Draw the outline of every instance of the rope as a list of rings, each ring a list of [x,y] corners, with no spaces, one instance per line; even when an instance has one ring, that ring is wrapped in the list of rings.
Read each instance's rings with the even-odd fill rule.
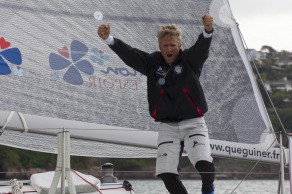
[[[12,187],[12,194],[23,194],[22,189],[21,191],[23,184],[16,179],[12,179],[10,180],[10,184]]]
[[[132,187],[132,186],[128,181],[124,181],[124,182],[123,186],[119,187],[111,188],[106,188],[100,189],[93,184],[82,177],[74,170],[72,169],[70,170],[73,172],[83,180],[94,188],[101,194],[103,193],[99,190],[108,190],[119,189],[124,188],[127,190],[125,191],[130,191],[132,194],[131,190],[133,190]]]
[[[11,111],[6,120],[3,126],[0,130],[0,137],[4,132],[6,131],[4,131],[8,123],[9,123],[13,116],[15,112],[16,111]]]
[[[17,112],[19,116],[24,128],[24,132],[28,132],[28,127],[25,119],[23,115],[21,114],[23,113]]]
[[[28,132],[28,126],[24,117],[22,113],[13,111],[11,111],[8,116],[4,124],[0,130],[0,137],[5,131],[5,129],[8,124],[11,120],[14,114],[17,113],[23,125],[24,131],[24,132]]]
[[[100,189],[90,182],[85,179],[81,176],[75,171],[72,169],[70,170],[73,172],[79,177],[83,180],[94,188],[101,194],[102,194],[100,190]]]
[[[246,179],[251,173],[259,163],[261,160],[263,156],[260,157],[260,158],[250,170],[245,176],[233,190],[231,193],[232,194],[241,184],[245,179],[246,181]],[[275,138],[271,145],[270,145],[266,151],[267,152],[273,145],[276,140],[276,138]]]

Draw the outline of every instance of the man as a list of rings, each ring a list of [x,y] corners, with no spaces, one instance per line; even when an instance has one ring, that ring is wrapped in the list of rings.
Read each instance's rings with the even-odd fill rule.
[[[156,163],[156,175],[161,178],[170,194],[187,194],[187,191],[178,177],[178,169],[179,159],[182,153],[183,149],[185,149],[191,162],[199,172],[202,178],[202,194],[214,194],[214,188],[213,184],[215,175],[215,168],[212,162],[208,132],[203,115],[207,112],[207,104],[199,79],[204,63],[208,57],[213,31],[213,18],[208,15],[203,15],[202,20],[204,27],[203,33],[199,35],[198,39],[194,45],[188,49],[182,50],[181,45],[181,31],[175,24],[164,25],[157,34],[160,50],[152,53],[147,53],[135,48],[110,35],[110,26],[105,24],[100,25],[98,29],[98,34],[121,59],[129,66],[147,76],[147,86],[149,109],[150,115],[158,122],[160,122],[159,128],[158,147],[158,151]]]

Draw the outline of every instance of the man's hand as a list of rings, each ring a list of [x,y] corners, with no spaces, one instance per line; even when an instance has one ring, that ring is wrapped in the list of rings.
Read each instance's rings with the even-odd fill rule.
[[[204,15],[202,18],[202,20],[204,27],[207,33],[208,32],[212,32],[213,28],[213,17],[209,15]]]
[[[109,37],[110,33],[110,25],[108,24],[101,24],[98,28],[97,32],[100,38],[103,38],[101,39],[105,40]]]

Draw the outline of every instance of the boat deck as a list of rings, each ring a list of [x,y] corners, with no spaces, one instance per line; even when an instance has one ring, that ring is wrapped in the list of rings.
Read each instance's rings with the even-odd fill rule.
[[[126,191],[122,184],[120,183],[103,183],[102,185],[101,183],[100,193],[99,191],[86,193],[81,193],[84,194],[134,194],[134,192],[132,191]],[[24,194],[35,194],[38,192],[30,185],[23,185],[22,190]],[[0,185],[0,194],[12,194],[12,189],[10,185],[1,186],[1,182]]]

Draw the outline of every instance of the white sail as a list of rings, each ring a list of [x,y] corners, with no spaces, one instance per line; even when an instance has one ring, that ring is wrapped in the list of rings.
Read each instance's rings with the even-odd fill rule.
[[[160,25],[167,23],[177,23],[183,30],[183,49],[193,45],[203,28],[200,17],[210,11],[215,21],[213,40],[210,50],[210,55],[204,66],[201,79],[209,107],[209,110],[205,116],[210,133],[212,152],[214,156],[234,157],[248,159],[262,159],[269,162],[279,162],[278,149],[268,149],[275,140],[273,130],[249,65],[244,53],[244,49],[227,1],[221,0],[176,1],[142,0],[131,0],[124,2],[116,0],[75,1],[67,0],[35,1],[12,0],[0,3],[0,12],[5,16],[0,18],[2,26],[0,32],[0,81],[1,85],[0,108],[0,126],[6,126],[0,138],[0,144],[39,151],[56,153],[55,137],[50,137],[63,130],[70,131],[72,139],[71,155],[103,157],[155,157],[156,153],[157,125],[149,115],[146,94],[146,78],[123,63],[97,35],[96,30],[101,23],[110,23],[113,35],[136,47],[149,52],[159,50],[156,35]],[[10,121],[6,123],[7,118],[12,110],[22,114],[24,119],[15,114]],[[24,127],[34,134],[23,133],[12,130],[24,131]]]

